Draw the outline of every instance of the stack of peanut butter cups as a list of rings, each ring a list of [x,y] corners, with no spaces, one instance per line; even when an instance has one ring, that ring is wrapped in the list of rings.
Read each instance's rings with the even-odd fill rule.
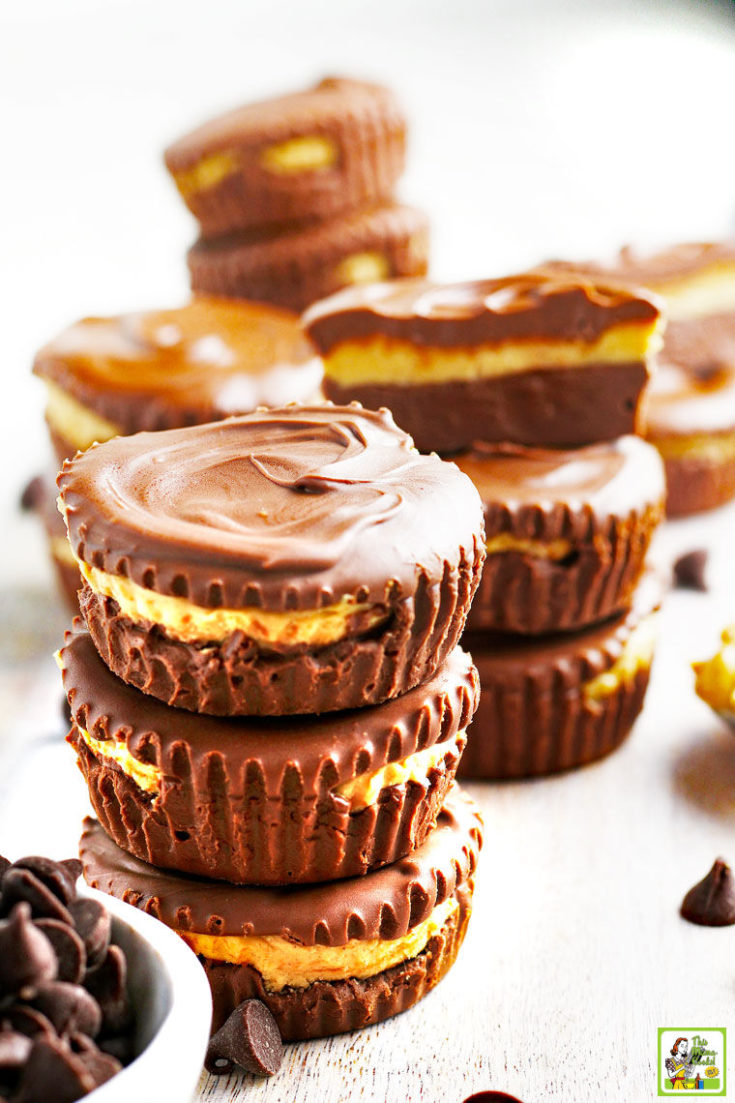
[[[312,88],[241,107],[208,122],[169,146],[164,158],[183,199],[199,223],[201,236],[187,254],[194,292],[271,302],[297,311],[345,286],[400,276],[422,275],[427,271],[428,225],[423,213],[397,202],[393,193],[405,162],[406,120],[391,90],[351,79],[326,78]]]
[[[507,278],[444,286],[422,280],[396,281],[369,292],[346,290],[309,309],[302,321],[325,361],[325,393],[336,401],[356,400],[387,406],[420,447],[450,457],[474,481],[484,505],[487,560],[464,640],[481,674],[482,698],[458,772],[468,778],[517,778],[555,773],[602,757],[621,744],[643,705],[653,652],[653,623],[661,592],[645,563],[650,541],[663,513],[664,479],[660,455],[638,435],[640,411],[662,325],[659,304],[650,293],[571,271],[540,268]]]
[[[115,438],[66,461],[59,477],[60,503],[82,580],[81,612],[58,655],[73,721],[70,734],[97,818],[86,822],[80,851],[88,883],[151,912],[179,933],[199,955],[213,990],[215,1031],[244,999],[259,998],[271,1009],[285,1040],[333,1035],[380,1021],[412,1006],[442,978],[455,959],[469,919],[481,828],[476,809],[453,781],[479,697],[479,677],[470,657],[458,644],[485,558],[481,501],[469,477],[438,457],[420,455],[386,412],[328,405],[283,407],[206,425]]]

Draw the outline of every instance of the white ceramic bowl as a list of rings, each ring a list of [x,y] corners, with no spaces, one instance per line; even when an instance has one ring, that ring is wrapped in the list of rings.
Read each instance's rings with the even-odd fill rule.
[[[125,951],[128,967],[128,986],[136,1015],[136,1059],[109,1081],[85,1097],[85,1103],[161,1103],[189,1103],[199,1080],[209,1036],[212,1010],[211,994],[205,974],[196,957],[180,937],[156,919],[134,907],[80,884],[80,894],[98,899],[112,915],[112,940]]]

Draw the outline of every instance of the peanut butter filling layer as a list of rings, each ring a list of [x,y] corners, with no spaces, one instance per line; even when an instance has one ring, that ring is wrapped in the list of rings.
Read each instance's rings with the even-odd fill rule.
[[[434,908],[428,918],[397,939],[349,940],[346,944],[336,946],[298,945],[280,936],[217,936],[180,931],[176,931],[195,952],[209,959],[237,965],[252,965],[262,976],[268,991],[279,991],[287,987],[304,988],[317,981],[334,981],[370,978],[394,966],[419,955],[433,937],[441,931],[460,906],[455,896],[451,896]]]
[[[337,266],[336,273],[339,283],[350,284],[369,283],[381,281],[389,277],[390,273],[390,265],[385,255],[377,251],[367,251],[346,256]]]
[[[616,692],[619,687],[632,682],[638,672],[650,668],[655,648],[657,618],[655,612],[643,618],[633,630],[616,661],[610,668],[584,684],[583,693],[585,701],[589,703],[600,701]]]
[[[488,555],[499,554],[513,552],[553,561],[561,561],[571,554],[573,546],[570,541],[562,539],[547,541],[520,538],[508,533],[500,533],[494,537],[486,541],[486,548]]]
[[[379,769],[362,774],[336,787],[333,793],[348,802],[350,813],[357,813],[377,803],[381,793],[385,789],[413,781],[428,787],[428,775],[444,758],[448,753],[454,751],[459,755],[459,749],[466,737],[462,730],[454,738],[440,742],[397,761],[389,763]],[[136,783],[143,791],[154,796],[159,795],[164,774],[158,766],[142,762],[129,752],[125,742],[116,739],[98,740],[77,723],[77,730],[91,752],[96,758],[113,763]]]
[[[385,622],[389,616],[384,607],[357,602],[351,595],[344,596],[339,602],[319,609],[283,612],[273,612],[260,609],[209,609],[199,606],[184,598],[165,595],[146,589],[129,579],[100,570],[79,560],[80,573],[95,592],[116,602],[122,614],[135,622],[146,621],[159,625],[170,635],[188,643],[221,642],[237,631],[262,645],[295,646],[326,646],[346,637],[356,616],[362,616],[361,630],[367,631]]]
[[[278,175],[293,175],[305,172],[324,171],[334,166],[339,158],[339,148],[331,138],[320,134],[315,134],[291,138],[265,147],[259,157],[259,163],[266,170]]]
[[[654,444],[664,459],[692,459],[719,464],[735,460],[735,432],[730,434],[719,434],[715,435],[699,434],[667,438],[658,438],[649,435],[649,440]]]
[[[695,692],[716,712],[735,717],[735,623],[725,628],[721,635],[721,647],[709,660],[692,663],[692,667],[695,673]]]
[[[49,426],[55,433],[80,451],[84,451],[96,442],[104,442],[120,434],[120,428],[112,422],[104,418],[75,399],[50,380],[45,380],[47,391],[46,416]]]
[[[694,274],[684,275],[677,279],[673,278],[651,286],[666,298],[668,316],[675,321],[735,310],[735,263],[723,261],[706,267]]]
[[[231,150],[223,150],[203,158],[188,168],[173,172],[175,182],[183,198],[186,199],[201,192],[209,190],[237,171],[238,167],[238,158],[236,152]]]
[[[641,360],[658,348],[658,342],[654,339],[657,323],[625,323],[608,328],[596,341],[560,340],[530,340],[479,345],[473,348],[443,348],[414,344],[406,340],[378,335],[367,338],[342,341],[324,356],[327,377],[342,386],[368,383],[385,383],[404,385],[480,379],[544,368],[580,368],[593,363],[628,363]]]

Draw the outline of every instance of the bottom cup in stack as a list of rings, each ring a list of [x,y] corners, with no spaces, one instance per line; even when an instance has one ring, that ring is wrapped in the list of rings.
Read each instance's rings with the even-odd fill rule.
[[[482,696],[457,776],[468,778],[493,779],[541,776],[579,766],[607,755],[622,743],[642,708],[650,672],[655,639],[655,614],[661,599],[660,585],[645,566],[650,540],[663,514],[664,480],[660,457],[652,446],[633,436],[571,450],[526,449],[507,445],[479,447],[455,461],[474,480],[484,503],[488,557],[464,638],[480,673]]]
[[[94,820],[86,820],[80,851],[87,883],[151,913],[182,936],[200,957],[210,982],[214,1000],[213,1030],[217,1030],[241,1001],[254,997],[263,1001],[274,1015],[284,1040],[318,1038],[375,1024],[413,1006],[440,981],[453,963],[464,936],[471,909],[474,873],[481,844],[481,822],[473,803],[454,786],[439,816],[434,830],[411,856],[360,877],[324,884],[277,887],[237,886],[165,872],[132,857],[113,843]]]

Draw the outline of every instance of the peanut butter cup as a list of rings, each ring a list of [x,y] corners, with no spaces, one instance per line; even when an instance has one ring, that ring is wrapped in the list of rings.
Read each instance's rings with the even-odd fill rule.
[[[664,486],[663,466],[655,448],[636,437],[630,436],[570,451],[531,449],[508,445],[477,445],[473,451],[456,457],[455,462],[473,481],[484,503],[487,558],[468,620],[469,629],[535,634],[578,629],[600,622],[630,606],[652,536],[663,514]]]
[[[649,573],[636,589],[631,610],[586,631],[559,633],[532,638],[466,633],[464,643],[471,651],[480,676],[482,698],[468,735],[467,746],[457,772],[461,778],[517,778],[549,774],[581,765],[607,755],[622,743],[641,709],[648,683],[655,641],[655,615],[660,599],[660,583]]]
[[[346,286],[393,278],[426,275],[428,261],[428,221],[422,213],[412,208],[393,203],[350,213],[326,221],[283,228],[281,233],[253,231],[218,239],[200,239],[189,252],[188,260],[193,291],[275,303],[298,311]]]
[[[626,246],[610,265],[555,262],[553,267],[561,272],[581,267],[599,277],[647,286],[663,298],[668,319],[658,365],[645,404],[645,435],[659,450],[665,462],[667,486],[667,513],[671,516],[686,515],[719,506],[735,497],[735,242],[678,244],[655,254],[643,255]]]
[[[465,933],[472,902],[473,876],[481,843],[481,822],[472,802],[454,788],[424,844],[409,857],[359,878],[325,884],[276,888],[237,887],[160,872],[116,847],[95,821],[87,820],[80,847],[87,883],[151,913],[182,936],[199,956],[211,984],[214,1003],[213,1028],[216,1032],[235,1007],[250,997],[262,1000],[274,1015],[284,1040],[315,1038],[357,1029],[379,1022],[411,1007],[437,984],[453,963]]]
[[[342,78],[326,78],[310,89],[243,106],[210,121],[172,144],[165,152],[165,161],[187,206],[198,220],[207,238],[251,227],[312,219],[324,219],[388,199],[404,166],[406,121],[392,92],[378,85]]]
[[[693,663],[692,667],[696,676],[695,689],[698,696],[709,705],[718,715],[735,730],[735,623],[724,628],[721,634],[720,647],[711,658]]]
[[[252,411],[261,406],[281,406],[290,401],[314,401],[320,387],[322,370],[317,355],[301,332],[295,315],[266,305],[200,296],[180,308],[103,318],[87,318],[66,329],[37,353],[33,371],[45,381],[47,392],[46,418],[59,462],[94,443],[119,435],[198,424]]]
[[[86,582],[79,600],[95,645],[107,665],[124,681],[175,706],[211,714],[281,715],[363,707],[396,697],[433,676],[453,649],[462,631],[484,560],[482,507],[476,490],[457,466],[418,453],[387,411],[373,412],[354,406],[285,407],[204,426],[114,439],[66,461],[59,478],[60,500],[72,547]]]
[[[542,447],[573,447],[636,432],[640,398],[649,376],[648,353],[655,345],[660,309],[649,295],[576,274],[557,274],[540,269],[507,278],[443,286],[420,280],[404,280],[345,290],[307,310],[303,324],[325,360],[325,393],[337,402],[355,398],[371,406],[390,406],[399,424],[412,434],[419,448],[449,454],[469,449],[476,441],[505,442]]]
[[[78,621],[59,654],[73,722],[69,740],[76,749],[96,814],[108,835],[123,849],[159,867],[239,883],[282,884],[330,880],[358,875],[398,860],[421,845],[434,826],[465,744],[465,731],[479,700],[479,682],[469,656],[457,647],[433,679],[399,698],[371,708],[314,717],[268,718],[220,718],[187,714],[143,695],[114,676],[100,660],[90,638]]]

